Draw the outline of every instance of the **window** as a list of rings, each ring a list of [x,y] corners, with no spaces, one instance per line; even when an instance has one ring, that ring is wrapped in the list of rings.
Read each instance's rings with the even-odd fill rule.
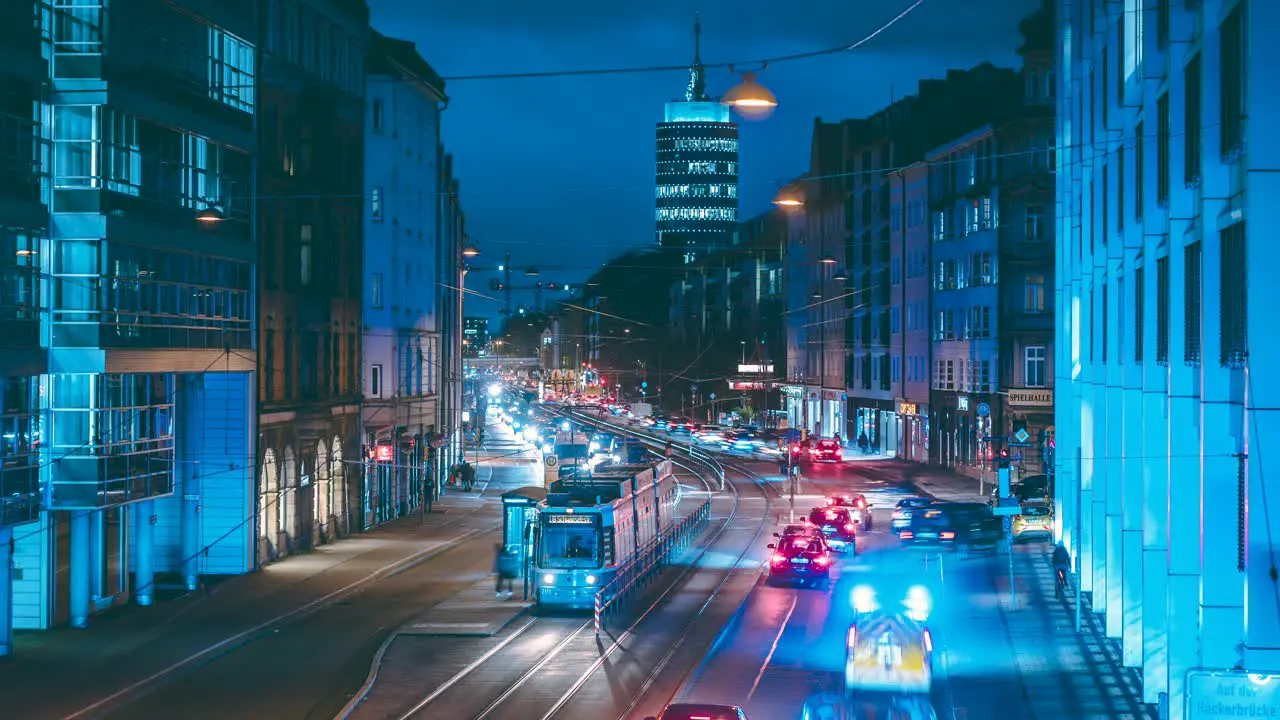
[[[1026,240],[1030,242],[1040,242],[1045,239],[1044,235],[1045,221],[1044,206],[1037,204],[1030,204],[1025,207],[1025,228]]]
[[[893,355],[891,368],[892,382],[896,383],[900,381],[901,371],[901,357],[897,355]]]
[[[1028,274],[1025,279],[1024,290],[1024,312],[1031,313],[1042,313],[1045,309],[1045,289],[1046,280],[1044,274]]]
[[[1104,46],[1102,50],[1101,59],[1101,72],[1102,78],[1101,95],[1093,100],[1101,105],[1102,123],[1104,133],[1107,129],[1109,118],[1110,93],[1109,92],[1110,71],[1109,58],[1109,47]]]
[[[1029,346],[1024,349],[1024,371],[1023,382],[1026,387],[1045,387],[1047,383],[1047,355],[1045,346]]]
[[[99,119],[100,106],[91,105],[54,106],[53,146],[55,158],[54,186],[61,188],[100,188],[99,150],[101,141]]]
[[[953,310],[948,309],[938,311],[935,339],[940,340],[956,340],[955,314]]]
[[[1144,357],[1145,309],[1145,272],[1142,266],[1135,268],[1133,277],[1134,295],[1134,361],[1142,364]]]
[[[1127,81],[1143,65],[1143,32],[1144,22],[1142,0],[1124,0],[1124,9],[1122,17],[1123,32],[1121,36],[1123,48],[1123,63],[1124,77]],[[1168,3],[1162,0],[1157,4],[1164,5]],[[1123,102],[1123,94],[1120,101]]]
[[[1165,256],[1157,260],[1157,313],[1156,361],[1160,364],[1167,364],[1169,360],[1170,334],[1170,277],[1169,258]]]
[[[1221,279],[1220,362],[1224,367],[1241,367],[1248,356],[1246,239],[1245,224],[1242,220],[1230,226],[1220,232],[1221,254]]]
[[[382,186],[373,186],[371,193],[371,198],[370,217],[375,222],[382,222],[384,218],[384,198]]]
[[[1140,120],[1136,125],[1136,136],[1134,170],[1134,201],[1135,205],[1134,212],[1136,221],[1141,222],[1143,218],[1143,209],[1145,194],[1144,190],[1145,176],[1145,142],[1144,123]]]
[[[304,287],[310,286],[313,275],[313,226],[309,224],[303,224],[300,229],[299,276],[300,285]]]
[[[1157,47],[1163,49],[1167,47],[1170,39],[1171,19],[1170,5],[1173,0],[1157,0],[1156,4],[1157,14]]]
[[[969,327],[968,337],[974,339],[985,339],[992,337],[991,320],[991,308],[988,306],[975,306],[970,309]]]
[[[140,194],[142,179],[142,157],[138,141],[138,121],[133,116],[114,110],[107,110],[104,116],[103,132],[105,144],[102,173],[107,189],[114,191],[136,196]]]
[[[384,275],[381,273],[376,273],[372,275],[371,292],[371,307],[376,308],[382,308],[384,303],[383,293]]]
[[[1123,231],[1125,223],[1126,205],[1125,201],[1126,197],[1125,188],[1127,179],[1125,158],[1126,148],[1122,143],[1117,150],[1116,175],[1116,203],[1117,231]]]
[[[91,55],[102,54],[102,31],[105,0],[53,0],[53,22],[52,37],[55,53],[59,55]]]
[[[955,372],[953,360],[940,360],[936,360],[936,366],[934,384],[937,389],[946,390],[955,390]]]
[[[996,283],[996,271],[994,254],[985,252],[972,255],[972,262],[969,280],[971,286],[992,285]]]
[[[989,392],[991,384],[991,361],[984,359],[974,363],[972,384],[974,392]]]
[[[1199,181],[1201,173],[1202,127],[1201,104],[1202,89],[1201,84],[1201,57],[1198,52],[1188,63],[1185,69],[1185,103],[1184,114],[1185,126],[1184,130],[1185,152],[1184,181],[1190,186]]]
[[[236,109],[252,113],[255,101],[255,50],[252,46],[239,38],[216,28],[209,28],[209,48],[208,77],[210,97]]]
[[[1220,151],[1227,157],[1243,148],[1243,120],[1245,111],[1247,60],[1245,47],[1243,15],[1245,4],[1235,5],[1219,28],[1221,58],[1219,67],[1220,75]]]
[[[371,122],[373,132],[381,134],[385,129],[385,102],[381,99],[375,99],[372,104],[371,109]]]
[[[1169,200],[1170,178],[1170,144],[1171,122],[1168,92],[1159,97],[1157,101],[1157,203],[1162,207],[1167,206]]]
[[[1184,268],[1185,274],[1184,297],[1184,360],[1187,365],[1196,366],[1201,362],[1202,344],[1201,339],[1202,327],[1202,244],[1198,240],[1184,247]]]
[[[1104,282],[1101,288],[1101,307],[1100,311],[1101,325],[1100,341],[1101,349],[1101,363],[1106,364],[1108,360],[1109,338],[1109,285]]]
[[[370,372],[369,395],[373,397],[382,397],[383,389],[383,366],[380,364],[371,365]]]

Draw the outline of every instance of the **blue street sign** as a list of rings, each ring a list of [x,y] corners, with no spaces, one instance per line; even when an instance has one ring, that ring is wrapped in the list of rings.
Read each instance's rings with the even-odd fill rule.
[[[1031,436],[1025,428],[1020,428],[1014,435],[1015,439],[1020,443],[1026,443]]]
[[[1010,442],[1006,444],[1010,447],[1030,447],[1032,443],[1022,442]]]
[[[982,442],[993,443],[1001,443],[1005,442],[1006,438],[1001,436],[989,436],[982,438]]]
[[[986,417],[990,415],[990,408],[989,404],[985,403],[978,404],[976,409],[976,413],[978,417]]]

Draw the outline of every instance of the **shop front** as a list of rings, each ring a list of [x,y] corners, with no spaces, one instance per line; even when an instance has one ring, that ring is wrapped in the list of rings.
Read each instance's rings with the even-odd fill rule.
[[[895,434],[897,441],[894,457],[911,462],[929,463],[929,428],[928,405],[898,400],[896,419],[897,432]]]
[[[823,437],[832,437],[836,435],[846,436],[846,417],[845,408],[847,396],[843,391],[837,390],[824,389],[822,392],[821,419],[820,427],[815,429],[814,433]]]
[[[1047,472],[1054,444],[1053,434],[1054,416],[1054,394],[1051,388],[1010,388],[1005,395],[1006,403],[1005,417],[1009,426],[1005,430],[1011,445],[1011,458],[1015,467],[1019,469],[1022,476]]]
[[[957,469],[968,474],[978,475],[983,468],[989,465],[992,452],[999,450],[986,440],[993,435],[992,428],[1001,426],[992,416],[991,396],[987,394],[974,394],[939,392],[934,394],[933,411],[936,423],[936,435],[932,456],[936,464]]]
[[[796,385],[779,385],[782,396],[782,408],[786,415],[787,427],[800,429],[804,427],[805,414],[804,409],[804,401],[805,387]]]
[[[866,444],[869,454],[895,454],[899,445],[899,435],[896,408],[892,400],[881,400],[858,398],[853,401],[853,421],[850,428],[850,442],[859,445]]]

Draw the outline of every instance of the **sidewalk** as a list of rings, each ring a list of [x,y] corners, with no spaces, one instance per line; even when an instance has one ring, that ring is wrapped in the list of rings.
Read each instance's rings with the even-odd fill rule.
[[[1063,601],[1055,598],[1055,578],[1047,545],[1022,545],[1015,548],[1013,577],[1017,590],[1017,609],[1009,610],[1009,576],[998,571],[993,578],[1002,599],[1001,612],[1014,653],[1026,697],[1034,711],[1034,717],[1044,719],[1059,717],[1075,720],[1158,720],[1157,706],[1143,704],[1140,670],[1123,666],[1118,642],[1106,637],[1102,617],[1093,612],[1086,597],[1082,597],[1082,625],[1080,633],[1074,631],[1074,595],[1071,591]]]
[[[379,528],[266,567],[258,572],[202,587],[201,591],[147,608],[127,606],[94,617],[88,629],[67,628],[17,633],[13,657],[0,661],[0,692],[7,716],[28,718],[59,717],[145,683],[153,676],[191,667],[204,660],[230,651],[293,620],[347,598],[378,581],[467,542],[481,542],[483,536],[500,529],[500,493],[527,484],[527,473],[493,473],[504,482],[469,493],[448,490],[421,520],[416,516],[394,521]]]

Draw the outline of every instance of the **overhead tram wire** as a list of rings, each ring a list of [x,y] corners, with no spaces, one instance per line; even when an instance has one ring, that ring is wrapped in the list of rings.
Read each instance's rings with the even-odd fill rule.
[[[924,4],[926,0],[915,0],[910,5],[873,31],[852,43],[823,49],[749,60],[728,62],[703,63],[703,68],[729,68],[762,66],[848,52],[859,49],[894,26]],[[504,73],[460,75],[441,77],[446,83],[470,81],[570,77],[688,71],[688,64],[678,65],[665,65],[583,69],[551,71],[535,71]]]

